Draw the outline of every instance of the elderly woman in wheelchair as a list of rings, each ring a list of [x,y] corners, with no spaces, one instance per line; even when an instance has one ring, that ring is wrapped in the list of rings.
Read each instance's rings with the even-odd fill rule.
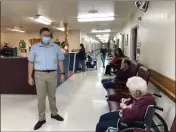
[[[120,131],[127,127],[136,127],[140,128],[144,126],[143,125],[139,123],[140,124],[134,123],[137,121],[143,121],[146,113],[146,111],[150,105],[155,105],[155,101],[153,96],[147,91],[147,84],[145,80],[139,77],[137,77],[136,76],[128,79],[126,85],[129,89],[130,93],[132,97],[127,99],[123,98],[121,100],[120,107],[119,111],[107,113],[101,116],[99,121],[96,127],[96,132],[103,132],[111,130],[112,132]],[[128,121],[126,122],[131,122],[127,125],[129,126],[123,126],[122,119]]]

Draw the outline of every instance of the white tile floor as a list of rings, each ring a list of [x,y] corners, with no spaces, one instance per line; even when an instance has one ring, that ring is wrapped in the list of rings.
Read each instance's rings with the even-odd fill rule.
[[[47,103],[47,108],[46,115],[47,123],[40,129],[37,131],[94,131],[97,122],[100,116],[108,111],[107,103],[104,96],[106,93],[102,87],[100,82],[102,78],[103,74],[103,69],[98,67],[98,70],[89,71],[85,73],[78,73],[74,74],[71,78],[58,88],[56,95],[57,95],[57,105],[59,110],[59,114],[65,118],[64,122],[58,122],[50,118],[50,113],[48,105],[48,100]],[[35,95],[1,95],[1,131],[33,131],[34,124],[38,121],[37,106],[37,100]]]

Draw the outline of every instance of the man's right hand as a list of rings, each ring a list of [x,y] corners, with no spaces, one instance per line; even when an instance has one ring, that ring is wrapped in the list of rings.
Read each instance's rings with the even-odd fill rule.
[[[29,85],[32,85],[30,86],[34,85],[34,81],[32,77],[29,77],[28,80]]]

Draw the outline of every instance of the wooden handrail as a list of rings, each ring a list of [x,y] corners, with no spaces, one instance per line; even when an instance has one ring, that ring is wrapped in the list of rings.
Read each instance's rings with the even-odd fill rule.
[[[150,69],[151,73],[150,79],[149,79],[151,83],[164,93],[175,102],[176,102],[176,94],[175,96],[176,89],[175,87],[176,81],[163,75],[162,74],[157,72],[154,70]]]

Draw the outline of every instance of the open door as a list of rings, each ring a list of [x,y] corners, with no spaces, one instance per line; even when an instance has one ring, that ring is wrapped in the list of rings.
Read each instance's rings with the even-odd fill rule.
[[[117,43],[116,44],[119,49],[119,39],[117,39]]]
[[[132,59],[135,60],[137,59],[137,43],[138,35],[137,37],[138,31],[138,26],[135,26],[132,30]]]
[[[122,47],[121,47],[124,54],[124,50],[125,40],[125,34],[122,34]]]

